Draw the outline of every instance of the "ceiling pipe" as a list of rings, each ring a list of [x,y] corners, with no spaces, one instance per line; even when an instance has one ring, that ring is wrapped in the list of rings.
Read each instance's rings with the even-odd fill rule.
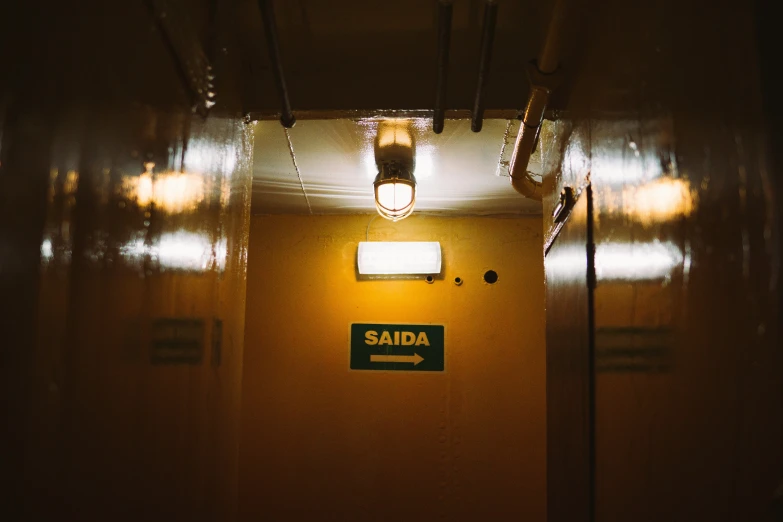
[[[294,126],[296,121],[292,111],[288,92],[283,70],[280,54],[279,42],[273,6],[273,0],[257,0],[262,17],[266,39],[269,57],[271,63],[276,86],[281,103],[281,116],[280,121],[285,128],[290,128]]]
[[[474,133],[481,131],[483,124],[483,115],[484,111],[483,102],[484,94],[491,61],[493,44],[498,10],[498,5],[495,0],[487,0],[485,4],[483,26],[481,41],[480,56],[477,84],[472,113],[471,129]]]
[[[439,0],[438,11],[438,51],[437,74],[436,93],[433,117],[433,129],[434,133],[438,134],[442,133],[444,127],[446,96],[446,90],[449,56],[449,52],[453,9],[452,0]]]
[[[565,0],[557,0],[552,15],[545,39],[537,60],[533,62],[530,73],[531,87],[529,98],[522,119],[522,123],[515,144],[509,168],[512,185],[517,192],[531,199],[541,201],[543,196],[543,184],[533,179],[527,169],[550,97],[553,86],[554,74],[557,70],[559,65],[559,55],[560,35],[565,15]]]
[[[556,0],[544,42],[536,63],[538,71],[543,74],[551,74],[555,72],[559,65],[560,37],[565,16],[565,0]]]

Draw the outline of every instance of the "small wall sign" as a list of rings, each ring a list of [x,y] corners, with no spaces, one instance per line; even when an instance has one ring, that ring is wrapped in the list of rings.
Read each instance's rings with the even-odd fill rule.
[[[444,372],[445,362],[444,325],[367,324],[355,322],[351,327],[351,340],[350,369],[355,370],[370,370],[391,371]]]
[[[152,322],[150,359],[152,364],[187,364],[196,365],[202,362],[205,331],[204,320],[199,318],[157,318]]]

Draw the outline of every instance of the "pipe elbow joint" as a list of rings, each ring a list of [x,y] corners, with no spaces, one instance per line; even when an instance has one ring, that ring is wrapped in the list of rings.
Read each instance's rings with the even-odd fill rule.
[[[522,176],[510,176],[512,186],[517,192],[530,199],[541,201],[543,196],[543,183],[535,180],[529,173],[525,172]]]
[[[531,127],[523,122],[515,144],[514,153],[510,162],[509,171],[512,187],[518,192],[526,197],[537,201],[541,201],[543,196],[543,190],[542,183],[534,180],[527,170],[527,168],[534,145],[536,132],[538,127]]]

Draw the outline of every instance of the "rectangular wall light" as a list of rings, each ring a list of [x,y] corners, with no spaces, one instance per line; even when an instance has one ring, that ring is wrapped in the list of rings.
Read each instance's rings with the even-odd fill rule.
[[[359,274],[364,275],[418,275],[439,274],[441,270],[441,250],[439,242],[360,242],[357,254],[357,262]]]

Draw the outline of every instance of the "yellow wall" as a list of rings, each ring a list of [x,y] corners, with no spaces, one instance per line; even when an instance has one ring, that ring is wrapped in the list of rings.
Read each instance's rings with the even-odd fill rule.
[[[541,218],[502,219],[414,216],[396,224],[376,218],[370,228],[370,240],[440,240],[444,258],[444,279],[428,284],[423,281],[356,281],[355,256],[371,215],[352,216],[259,216],[252,218],[248,276],[240,463],[240,512],[242,520],[428,521],[545,520],[545,393],[544,296]],[[356,322],[429,323],[446,325],[446,373],[388,373],[349,370],[350,324]],[[495,285],[483,283],[483,273],[491,268],[500,275]],[[452,282],[457,275],[465,281],[460,287]]]

